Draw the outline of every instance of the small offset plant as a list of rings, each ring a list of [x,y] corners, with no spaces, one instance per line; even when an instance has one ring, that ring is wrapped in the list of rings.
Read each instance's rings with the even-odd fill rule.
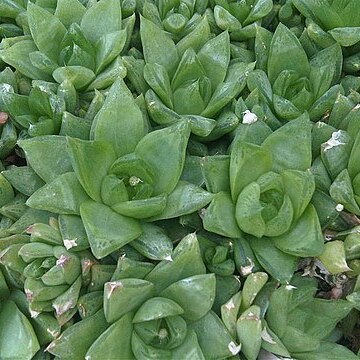
[[[360,81],[360,26],[357,0],[50,0],[8,0],[0,3],[0,359],[52,360],[147,359],[249,360],[284,359],[314,360],[333,359],[359,360],[360,302]]]

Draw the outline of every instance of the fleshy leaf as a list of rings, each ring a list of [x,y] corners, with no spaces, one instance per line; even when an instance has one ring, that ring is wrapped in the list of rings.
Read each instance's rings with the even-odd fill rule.
[[[30,165],[39,176],[46,182],[50,182],[56,179],[60,175],[67,172],[72,171],[71,162],[66,150],[66,138],[61,136],[51,135],[47,136],[39,136],[32,139],[20,140],[18,142],[19,146],[24,150],[27,160]]]
[[[137,323],[149,321],[164,318],[169,316],[173,316],[180,315],[184,313],[184,311],[181,306],[174,301],[170,299],[163,297],[153,297],[142,304],[135,314],[133,319],[133,323]]]
[[[101,141],[88,141],[68,137],[68,149],[72,165],[80,183],[91,198],[101,203],[101,184],[110,167],[117,157],[111,144]]]
[[[214,195],[206,191],[198,186],[182,180],[180,180],[173,191],[168,195],[165,207],[161,213],[150,218],[151,221],[162,219],[168,219],[173,218],[192,213],[199,210],[205,206],[213,199]]]
[[[45,54],[51,59],[56,62],[58,61],[58,57],[61,49],[60,46],[66,32],[66,29],[59,19],[43,8],[32,3],[28,3],[27,12],[30,30],[33,38],[39,50]]]
[[[254,238],[249,241],[251,247],[257,259],[263,268],[274,278],[279,281],[283,284],[289,283],[295,271],[296,271],[297,259],[296,257],[285,253],[275,247],[273,243],[271,238],[266,238],[258,239]]]
[[[216,194],[209,206],[205,211],[203,218],[203,225],[205,230],[212,232],[228,237],[233,238],[237,238],[241,236],[241,232],[236,222],[235,215],[235,206],[229,193],[223,191]]]
[[[116,0],[100,0],[99,2],[93,3],[83,16],[80,26],[86,38],[94,44],[96,43],[96,41],[104,35],[115,32],[121,30],[122,24],[121,8],[120,3]]]
[[[272,158],[269,152],[257,145],[241,142],[243,141],[237,141],[232,144],[232,148],[230,162],[230,184],[232,199],[236,201],[241,191],[249,184],[254,181],[256,181],[259,176],[271,170],[272,164]]]
[[[85,318],[85,319],[69,327],[63,332],[61,336],[56,339],[48,346],[47,351],[56,356],[61,358],[84,359],[87,351],[91,345],[106,329],[109,326],[104,316],[103,310],[102,309],[93,315]]]
[[[171,77],[174,73],[179,60],[179,59],[176,47],[173,41],[164,31],[160,29],[152,22],[141,16],[140,27],[140,34],[143,47],[143,52],[146,63],[152,64],[156,63],[165,67]]]
[[[145,301],[154,295],[154,287],[152,283],[141,279],[134,279],[130,278],[106,283],[104,287],[104,311],[106,319],[109,323],[111,323],[117,320],[130,311],[135,310]]]
[[[170,262],[165,260],[159,263],[144,279],[152,282],[155,286],[157,291],[159,292],[166,288],[173,283],[179,280],[195,275],[205,274],[206,269],[202,259],[198,242],[195,234],[189,234],[181,240],[173,252],[173,261]]]
[[[81,215],[93,254],[98,258],[102,258],[138,237],[142,231],[138,222],[134,219],[123,216],[115,212],[110,208],[102,204],[91,201],[89,201],[82,204],[80,208]]]
[[[273,238],[275,246],[286,253],[296,256],[306,257],[313,256],[317,256],[321,254],[324,248],[324,242],[318,217],[315,208],[310,203],[302,215],[288,232],[280,236]]]
[[[210,78],[212,87],[214,89],[222,82],[224,81],[227,71],[230,59],[230,41],[228,32],[224,32],[216,37],[208,41],[201,49],[198,53],[197,57],[204,68],[207,75]]]
[[[159,130],[153,131],[140,140],[135,149],[135,154],[150,167],[154,174],[154,195],[158,195],[164,193],[169,193],[173,191],[181,175],[185,160],[185,153],[188,140],[190,133],[189,123],[184,122]]]
[[[289,30],[286,26],[281,23],[279,23],[271,42],[268,64],[268,74],[270,82],[273,83],[283,70],[294,70],[300,77],[308,75],[310,71],[309,62],[306,53],[294,33]]]
[[[26,316],[21,312],[13,301],[9,301],[2,303],[0,314],[0,357],[3,359],[10,359],[15,358],[27,360],[32,359],[35,354],[40,348],[37,338],[32,326]]]
[[[231,337],[225,326],[214,312],[211,311],[200,319],[192,323],[189,328],[195,331],[201,348],[206,359],[218,359],[230,357],[237,354],[240,350]]]
[[[269,152],[272,156],[273,160],[273,170],[278,172],[282,170],[291,169],[301,170],[304,171],[310,168],[312,159],[311,144],[311,131],[312,125],[308,119],[301,117],[284,125],[268,136],[262,144],[262,149]]]
[[[103,357],[105,352],[107,357],[112,358],[120,358],[124,359],[131,360],[135,359],[131,349],[131,337],[133,329],[132,320],[133,314],[129,312],[117,321],[114,323],[95,340],[87,352],[85,358],[94,359]]]
[[[133,152],[136,146],[145,134],[144,122],[142,113],[136,103],[133,96],[122,79],[118,79],[112,86],[107,96],[104,104],[96,116],[93,123],[91,131],[93,138],[97,141],[106,141],[113,145],[113,147],[118,157]]]
[[[80,215],[80,205],[85,201],[89,200],[89,198],[81,186],[74,172],[69,172],[58,176],[55,180],[46,184],[31,195],[27,201],[28,206],[36,209],[45,210],[56,213],[63,214],[71,214]]]
[[[184,313],[181,315],[186,319],[191,320],[197,320],[206,314],[212,307],[215,297],[215,290],[216,280],[214,274],[206,274],[202,275],[197,275],[180,280],[172,284],[160,293],[161,296],[174,300],[178,304],[184,309]]]

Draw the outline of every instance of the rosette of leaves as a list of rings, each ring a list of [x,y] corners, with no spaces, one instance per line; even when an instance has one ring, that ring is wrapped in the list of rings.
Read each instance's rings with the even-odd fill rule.
[[[187,145],[190,132],[188,123],[184,122],[146,134],[146,130],[143,115],[130,92],[122,80],[118,80],[111,89],[103,106],[95,118],[90,131],[92,140],[83,140],[58,136],[37,137],[19,142],[25,153],[30,166],[47,184],[32,194],[26,203],[32,208],[46,210],[60,214],[81,215],[93,254],[98,258],[102,258],[140,236],[145,230],[153,231],[151,226],[142,226],[141,220],[151,221],[171,218],[196,211],[211,201],[213,195],[197,186],[185,181],[179,181],[184,165]],[[53,154],[42,161],[44,151]]]
[[[259,45],[263,44],[265,48],[257,53],[258,69],[249,75],[247,83],[250,93],[246,101],[247,104],[260,104],[264,103],[270,107],[272,113],[280,120],[290,120],[298,117],[305,112],[308,112],[311,120],[317,120],[332,109],[333,104],[340,93],[345,93],[343,88],[339,83],[342,66],[342,56],[341,47],[337,44],[332,45],[316,53],[309,59],[298,38],[284,25],[280,23],[271,39],[271,33],[267,39],[263,36],[259,37]]]
[[[142,15],[160,28],[171,34],[172,38],[177,42],[197,27],[203,18],[203,15],[208,5],[208,0],[189,0],[159,1],[149,0],[145,1],[141,10]]]
[[[342,346],[336,344],[346,331],[346,326],[337,326],[339,322],[346,318],[354,306],[348,301],[340,299],[336,300],[327,300],[314,297],[317,291],[317,285],[315,279],[296,275],[291,279],[291,284],[279,286],[275,281],[267,281],[266,273],[251,273],[244,283],[243,289],[222,306],[221,311],[222,319],[232,335],[241,342],[241,351],[247,360],[255,360],[260,358],[259,353],[271,354],[277,358],[318,359],[324,359],[328,356],[343,358],[356,359],[354,353]]]
[[[216,194],[210,205],[203,213],[203,225],[206,230],[231,238],[245,238],[261,266],[275,278],[283,282],[289,281],[295,269],[297,257],[319,256],[323,251],[324,243],[318,216],[314,206],[310,203],[315,189],[314,175],[309,170],[311,163],[311,123],[305,116],[286,124],[265,137],[260,146],[241,137],[237,137],[232,144],[230,155],[214,156],[205,157],[202,165],[207,189]],[[253,129],[258,129],[256,123],[247,125],[249,135]],[[291,136],[293,140],[291,144],[287,141]],[[251,134],[247,139],[251,141]]]
[[[105,284],[103,296],[103,309],[65,330],[60,337],[49,344],[48,351],[54,355],[65,359],[86,357],[91,359],[99,357],[133,359],[147,359],[151,357],[202,359],[206,358],[219,359],[227,358],[238,353],[239,349],[218,316],[211,309],[214,301],[216,281],[213,273],[207,274],[195,234],[190,234],[181,240],[174,251],[172,262],[162,261],[156,265],[144,263],[136,263],[114,274],[113,279]]]
[[[77,311],[76,305],[83,287],[88,285],[89,279],[86,275],[90,270],[86,265],[94,262],[93,256],[88,252],[83,250],[89,247],[85,232],[79,219],[65,215],[59,217],[59,223],[54,219],[48,224],[38,223],[34,224],[27,229],[27,233],[30,234],[30,241],[19,248],[18,255],[23,264],[24,289],[32,316],[36,318],[39,314],[53,312],[60,326],[70,321]]]
[[[213,16],[216,24],[220,29],[229,31],[231,40],[240,42],[255,38],[258,29],[261,25],[263,18],[270,14],[273,8],[273,0],[257,0],[233,1],[213,0]]]
[[[145,98],[148,111],[151,118],[155,123],[162,125],[168,125],[186,120],[190,122],[192,133],[199,136],[200,140],[213,140],[218,138],[234,129],[239,121],[232,109],[231,104],[232,100],[239,95],[245,85],[245,80],[248,74],[254,68],[254,63],[230,62],[230,41],[228,32],[223,32],[212,39],[206,16],[195,29],[175,45],[171,37],[149,20],[141,17],[140,32],[145,63],[143,73],[146,81],[150,88],[146,93]]]
[[[112,0],[102,0],[98,2],[92,2],[87,9],[79,0],[61,0],[56,3],[54,14],[30,1],[27,5],[26,14],[30,35],[15,37],[2,42],[0,48],[0,58],[26,76],[34,80],[41,80],[61,84],[65,81],[71,82],[76,90],[87,91],[108,88],[118,76],[125,76],[125,69],[121,62],[120,53],[127,48],[135,21],[135,14],[122,19],[122,15],[120,1]]]
[[[293,0],[292,3],[306,19],[306,37],[306,42],[312,44],[312,47],[325,48],[337,42],[344,48],[344,69],[347,73],[354,74],[360,70],[359,64],[360,54],[359,50],[360,34],[360,21],[357,12],[358,4],[356,0],[331,1],[327,0],[319,2],[314,0],[309,1],[301,0]]]
[[[353,304],[343,299],[329,300],[314,297],[317,291],[317,284],[313,278],[294,276],[291,282],[292,285],[282,285],[274,291],[270,295],[265,317],[268,327],[271,331],[269,334],[275,343],[282,343],[292,357],[300,360],[333,358],[346,359],[356,359],[356,355],[348,349],[343,346],[336,343],[344,336],[344,331],[345,327],[338,323],[347,316],[353,307]],[[275,345],[270,343],[270,348],[266,349],[271,352],[271,347]]]

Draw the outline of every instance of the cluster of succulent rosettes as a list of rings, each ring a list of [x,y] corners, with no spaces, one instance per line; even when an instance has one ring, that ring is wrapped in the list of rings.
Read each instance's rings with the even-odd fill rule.
[[[163,2],[163,1],[158,2],[158,1],[149,0],[144,2],[139,10],[143,16],[152,22],[161,29],[163,29],[170,34],[173,39],[177,42],[187,35],[198,26],[204,17],[203,16],[208,5],[208,0],[179,0]]]
[[[192,133],[198,136],[201,141],[208,141],[217,139],[235,128],[239,120],[231,108],[232,100],[239,95],[245,86],[247,76],[256,64],[251,62],[234,61],[230,62],[230,41],[228,33],[224,32],[213,38],[206,18],[186,37],[176,44],[169,36],[152,22],[142,17],[140,27],[140,31],[145,63],[143,71],[145,81],[151,88],[146,91],[145,98],[148,112],[152,120],[159,125],[169,125],[186,120],[190,122]]]
[[[216,25],[219,29],[228,31],[232,40],[235,41],[242,42],[256,37],[257,32],[264,18],[274,11],[273,0],[250,0],[240,1],[214,0],[213,2],[212,15]]]
[[[32,208],[50,211],[59,214],[80,215],[87,234],[92,252],[98,258],[102,258],[139,237],[148,227],[142,226],[141,220],[151,221],[176,217],[196,211],[210,202],[213,195],[200,187],[180,179],[185,161],[187,145],[190,133],[190,125],[184,121],[169,127],[147,133],[143,115],[130,92],[122,80],[118,80],[111,88],[103,106],[93,121],[90,131],[92,140],[83,140],[69,137],[55,136],[45,136],[19,141],[30,165],[39,176],[46,182],[45,186],[33,193],[26,203]],[[51,154],[46,160],[41,160],[44,152]]]
[[[270,247],[274,253],[282,252],[284,256],[290,263],[294,265],[294,256],[306,257],[320,255],[323,250],[323,238],[317,213],[311,202],[315,187],[314,175],[309,171],[312,162],[311,145],[311,134],[312,124],[305,116],[296,120],[291,121],[275,131],[268,134],[257,144],[253,143],[250,129],[259,126],[255,123],[248,125],[248,131],[238,133],[231,146],[230,155],[223,156],[211,156],[204,158],[203,165],[205,181],[208,190],[217,194],[203,214],[203,225],[206,230],[231,238],[241,238],[244,232],[255,252]],[[266,264],[261,261],[262,255],[258,254],[261,265],[274,276],[273,270]],[[223,174],[216,171],[220,166],[228,175],[225,182]],[[290,144],[284,140],[291,136],[294,141]]]
[[[2,41],[0,52],[0,58],[23,74],[31,79],[61,84],[66,80],[70,81],[77,90],[87,91],[106,88],[112,84],[116,78],[125,76],[126,72],[121,62],[120,54],[129,44],[136,17],[125,11],[126,19],[122,19],[122,10],[120,1],[112,0],[104,0],[92,3],[87,9],[80,1],[72,0],[61,0],[56,3],[56,9],[46,9],[30,2],[27,7],[26,15],[29,35],[11,38],[7,41]]]
[[[321,4],[316,1],[292,0],[293,5],[305,18],[305,30],[301,37],[302,42],[306,45],[309,51],[315,52],[321,49],[326,48],[336,43],[340,44],[343,48],[344,63],[343,70],[349,74],[356,74],[360,71],[359,62],[360,20],[357,14],[357,10],[358,4],[356,0],[347,0],[340,2],[324,0]]]
[[[91,265],[96,261],[89,251],[84,251],[88,246],[85,231],[81,232],[81,221],[72,216],[64,215],[59,217],[59,222],[52,218],[50,225],[38,223],[28,228],[26,232],[30,234],[30,242],[21,245],[18,250],[19,260],[23,265],[22,275],[24,279],[24,289],[28,302],[31,315],[36,318],[41,313],[54,313],[58,323],[61,326],[69,322],[76,313],[78,299],[83,288],[90,284],[91,276]]]
[[[344,89],[339,83],[343,61],[341,47],[337,43],[313,54],[307,55],[301,43],[294,33],[284,25],[280,23],[277,27],[274,34],[262,41],[266,50],[257,52],[256,59],[258,64],[257,69],[249,74],[247,85],[250,92],[245,102],[251,108],[255,105],[263,107],[269,107],[272,114],[282,121],[295,119],[305,112],[308,112],[311,120],[319,120],[326,112],[330,111],[338,95],[344,93]]]
[[[231,334],[241,345],[241,351],[247,360],[256,360],[260,355],[265,356],[274,355],[287,358],[306,359],[319,358],[323,359],[336,355],[345,359],[356,359],[356,355],[341,345],[336,344],[336,340],[328,336],[336,327],[340,338],[346,329],[337,326],[338,322],[349,314],[352,308],[351,303],[345,300],[327,300],[314,297],[317,290],[316,280],[310,278],[306,278],[296,275],[291,279],[291,285],[287,284],[279,286],[277,282],[268,278],[266,273],[256,272],[249,275],[244,282],[243,288],[221,307],[221,318]]]
[[[63,358],[82,358],[95,359],[106,353],[109,358],[114,357],[130,359],[146,359],[150,357],[202,359],[207,358],[217,359],[230,357],[237,354],[241,348],[237,345],[220,319],[211,309],[215,300],[216,280],[214,274],[206,272],[196,235],[190,234],[180,241],[172,255],[173,261],[162,261],[157,264],[120,259],[121,266],[117,268],[110,281],[105,283],[103,294],[103,308],[67,329],[48,346],[48,351],[56,356]],[[82,336],[93,324],[92,331],[86,336]]]

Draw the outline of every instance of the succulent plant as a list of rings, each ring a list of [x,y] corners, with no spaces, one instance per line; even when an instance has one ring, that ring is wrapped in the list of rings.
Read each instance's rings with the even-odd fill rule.
[[[213,0],[213,14],[216,25],[221,29],[229,31],[230,36],[233,41],[244,41],[255,37],[259,26],[261,26],[261,20],[271,12],[273,8],[273,0],[247,0],[239,2],[240,1]]]
[[[206,18],[188,35],[175,45],[172,39],[162,30],[145,18],[141,18],[140,34],[144,53],[145,64],[144,69],[144,78],[151,88],[146,93],[145,98],[149,115],[154,122],[161,125],[168,125],[186,120],[190,121],[192,133],[199,136],[200,140],[214,140],[234,129],[238,123],[238,118],[228,106],[234,98],[238,96],[244,87],[247,74],[254,68],[254,63],[245,63],[237,61],[230,63],[230,42],[228,33],[224,32],[211,39],[210,29]]]
[[[57,357],[68,358],[86,357],[90,359],[99,357],[106,353],[108,357],[118,357],[130,359],[143,359],[156,356],[171,358],[210,358],[215,359],[226,358],[236,354],[240,350],[216,314],[211,311],[215,296],[215,274],[206,274],[206,270],[195,234],[188,234],[178,245],[173,253],[173,262],[163,261],[154,266],[138,263],[117,273],[104,287],[103,302],[103,309],[65,330],[62,335],[49,345],[48,350]],[[90,335],[80,337],[92,324],[96,325]]]
[[[302,118],[290,122],[269,135],[258,145],[246,141],[241,134],[235,139],[231,148],[230,156],[217,156],[204,158],[203,165],[207,188],[216,194],[209,207],[204,211],[203,218],[204,229],[232,238],[240,238],[245,233],[253,236],[247,236],[259,262],[273,276],[277,279],[284,279],[285,272],[291,277],[295,256],[307,257],[320,255],[323,250],[323,239],[317,214],[313,206],[310,202],[315,188],[314,178],[309,170],[311,163],[311,130],[312,126],[308,119]],[[290,146],[283,141],[290,133],[300,139]],[[282,267],[280,257],[289,265],[288,271],[278,270]],[[218,171],[220,167],[228,173],[227,182]],[[269,256],[270,251],[274,251],[272,261]],[[247,127],[258,126],[254,123]],[[275,270],[270,263],[279,269]],[[266,256],[268,260],[264,262]]]
[[[140,219],[154,220],[170,218],[193,212],[207,204],[214,196],[195,185],[179,180],[184,165],[186,148],[190,131],[187,123],[183,122],[164,129],[156,130],[146,134],[143,116],[123,81],[119,80],[113,86],[108,95],[104,105],[94,120],[91,132],[92,140],[87,141],[78,139],[52,136],[35,138],[19,142],[26,154],[28,162],[47,184],[32,194],[27,203],[30,207],[62,214],[81,215],[92,251],[97,258],[101,258],[137,238],[143,233],[144,229],[141,225]],[[58,147],[59,152],[41,164],[37,160],[42,157],[42,149],[52,149]],[[130,129],[134,129],[131,134],[124,132]],[[98,167],[94,173],[94,163]]]
[[[61,84],[65,81],[69,81],[76,89],[89,91],[109,87],[118,76],[125,76],[125,69],[121,62],[119,55],[129,42],[135,20],[135,15],[130,16],[126,19],[122,20],[120,2],[113,0],[103,0],[93,3],[87,9],[79,0],[59,0],[54,14],[31,2],[28,3],[26,14],[31,37],[27,36],[14,37],[10,40],[2,43],[0,54],[1,59],[12,66],[24,75],[34,80],[41,80]]]
[[[160,2],[151,0],[143,1],[141,12],[143,16],[154,23],[155,25],[171,34],[173,39],[177,42],[188,34],[197,27],[203,18],[203,15],[208,5],[208,0],[178,0],[167,2]]]

